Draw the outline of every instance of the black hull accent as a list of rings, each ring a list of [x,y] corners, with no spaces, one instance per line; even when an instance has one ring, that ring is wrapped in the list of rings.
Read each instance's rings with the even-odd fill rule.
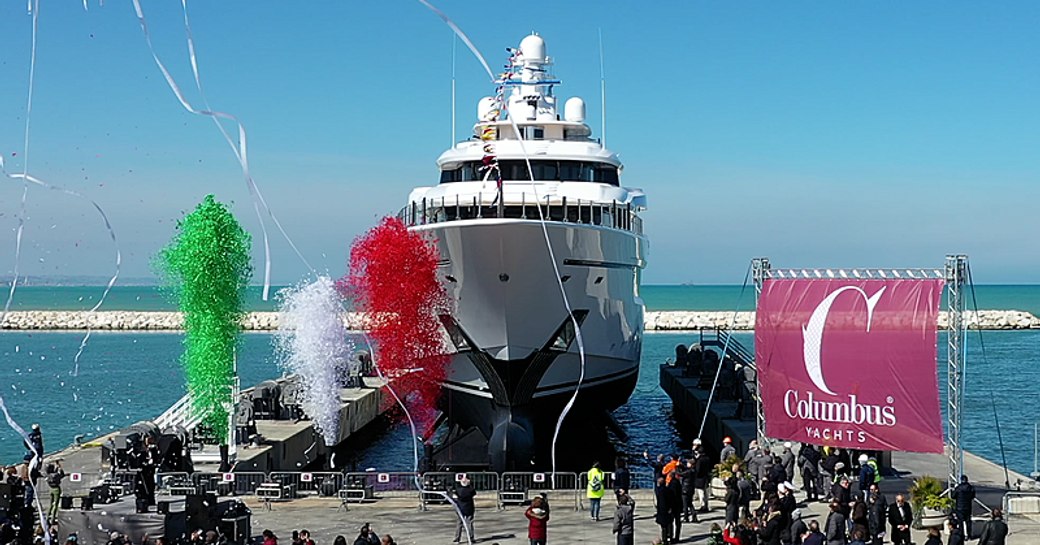
[[[536,390],[530,401],[522,404],[500,404],[490,397],[473,392],[455,389],[449,386],[444,389],[443,403],[448,422],[462,430],[471,430],[481,436],[486,443],[486,454],[477,452],[472,440],[467,442],[467,446],[445,447],[438,457],[438,464],[455,466],[481,460],[493,471],[526,471],[551,469],[552,438],[560,415],[573,395],[573,389],[542,396]],[[610,380],[582,387],[565,421],[560,435],[561,441],[557,446],[558,469],[561,457],[573,453],[574,449],[563,446],[586,441],[602,441],[606,436],[608,414],[626,401],[634,390],[638,377],[637,368],[628,373]]]

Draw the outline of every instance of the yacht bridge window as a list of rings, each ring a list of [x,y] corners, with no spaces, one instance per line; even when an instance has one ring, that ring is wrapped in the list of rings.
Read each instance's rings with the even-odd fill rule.
[[[618,168],[612,164],[595,162],[539,160],[530,161],[534,181],[579,181],[609,184],[619,186]],[[481,161],[468,161],[454,168],[441,170],[440,183],[483,180],[486,173]],[[532,179],[524,160],[501,160],[499,164],[503,180],[514,181],[523,181]]]

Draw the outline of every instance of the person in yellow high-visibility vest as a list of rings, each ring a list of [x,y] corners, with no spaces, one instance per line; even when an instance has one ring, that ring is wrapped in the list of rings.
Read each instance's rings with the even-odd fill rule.
[[[601,500],[605,492],[604,472],[599,467],[599,462],[594,462],[591,468],[587,473],[588,480],[587,485],[587,495],[590,505],[590,518],[597,521],[599,520],[600,506]]]

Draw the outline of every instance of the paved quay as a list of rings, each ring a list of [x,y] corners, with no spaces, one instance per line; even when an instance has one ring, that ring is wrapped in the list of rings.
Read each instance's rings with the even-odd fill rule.
[[[452,543],[457,518],[451,508],[445,505],[430,506],[425,512],[417,509],[417,501],[398,498],[362,504],[350,504],[348,512],[342,509],[338,500],[323,498],[306,498],[270,504],[270,510],[253,497],[246,501],[253,511],[253,533],[258,534],[265,529],[270,529],[283,540],[289,539],[292,529],[307,529],[318,544],[331,543],[337,535],[343,535],[351,543],[361,525],[368,522],[380,535],[390,533],[400,545]],[[607,544],[615,542],[611,531],[614,506],[605,497],[600,522],[589,520],[588,510],[575,511],[567,501],[555,502],[550,494],[551,516],[548,526],[548,543],[585,544]],[[497,508],[493,498],[478,499],[474,525],[477,543],[527,544],[527,521],[522,507]],[[643,490],[636,493],[635,544],[651,544],[659,537],[659,528],[653,521],[653,502],[651,492]],[[684,523],[680,542],[694,544],[706,542],[712,523],[723,524],[724,514],[721,502],[712,500],[712,512],[700,515],[699,523]],[[804,504],[804,496],[798,494],[804,520],[818,519],[822,525],[825,519],[826,506],[821,503]],[[1040,542],[1040,530],[1014,532],[1008,539],[1008,545],[1034,545]],[[913,541],[919,544],[926,540],[925,532],[914,530]]]

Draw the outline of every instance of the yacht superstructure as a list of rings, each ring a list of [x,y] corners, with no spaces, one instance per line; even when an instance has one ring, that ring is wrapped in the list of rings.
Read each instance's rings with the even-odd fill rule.
[[[441,251],[440,277],[456,309],[442,320],[455,347],[444,388],[444,414],[455,436],[478,435],[487,445],[487,463],[496,471],[530,468],[547,462],[542,456],[564,406],[581,387],[567,420],[603,416],[627,401],[636,383],[641,350],[644,308],[639,295],[640,274],[646,263],[647,242],[639,215],[647,206],[643,191],[620,186],[622,166],[617,156],[594,138],[585,120],[585,104],[579,97],[567,100],[560,115],[544,41],[533,33],[511,51],[510,68],[500,81],[499,96],[481,99],[473,137],[444,152],[438,159],[440,184],[413,189],[401,216],[410,229],[429,233]],[[579,323],[585,356],[583,377],[574,324]]]

